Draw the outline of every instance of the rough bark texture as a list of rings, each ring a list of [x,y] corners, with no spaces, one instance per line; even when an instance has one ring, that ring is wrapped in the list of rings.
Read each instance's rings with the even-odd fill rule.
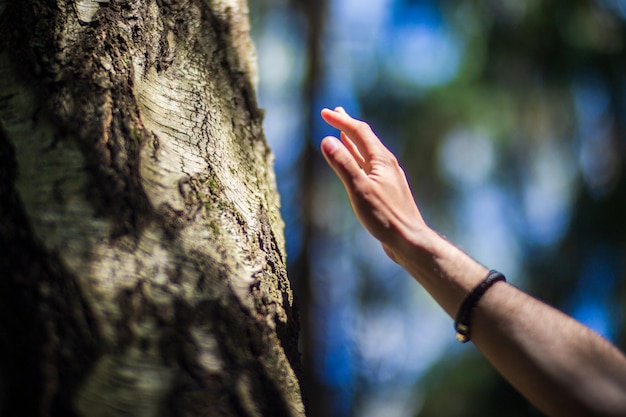
[[[265,142],[254,92],[254,57],[248,33],[247,7],[244,0],[0,0],[0,416],[156,417],[163,416],[303,416],[298,377],[297,327],[286,273],[283,228],[269,150]]]

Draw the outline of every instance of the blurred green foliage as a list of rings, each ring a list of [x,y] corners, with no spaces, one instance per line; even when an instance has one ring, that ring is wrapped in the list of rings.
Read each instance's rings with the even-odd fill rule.
[[[319,31],[317,47],[326,56],[316,96],[298,92],[307,82],[299,63],[300,76],[287,76],[280,94],[276,83],[260,102],[267,107],[266,131],[280,135],[272,117],[273,107],[295,113],[324,106],[345,105],[351,113],[368,121],[403,164],[427,222],[490,267],[502,269],[516,285],[582,321],[614,341],[623,351],[626,347],[626,113],[626,3],[619,0],[572,0],[565,2],[542,0],[330,0],[323,30]],[[329,404],[325,416],[375,415],[367,406],[380,392],[408,389],[414,405],[403,409],[420,417],[539,416],[474,350],[449,346],[438,348],[439,362],[412,377],[398,369],[385,379],[371,367],[391,367],[395,362],[367,362],[372,357],[353,328],[373,311],[412,311],[409,303],[422,302],[391,277],[399,273],[364,247],[354,221],[347,221],[348,202],[315,152],[304,152],[329,131],[323,125],[301,122],[276,143],[278,182],[281,187],[292,263],[302,259],[300,225],[310,222],[312,233],[305,235],[323,249],[307,253],[313,288],[322,287],[318,302],[302,303],[313,310],[311,322],[302,324],[313,328],[310,350],[316,352],[319,383]],[[296,63],[307,62],[307,8],[298,1],[267,0],[251,2],[258,39],[275,29],[277,13],[293,25],[280,38]],[[317,190],[308,219],[299,216],[293,174],[302,167],[302,155],[314,159],[315,173],[309,192]],[[261,47],[260,51],[262,93],[264,74],[278,74],[276,49]],[[404,332],[426,328],[427,322],[411,322],[397,331]],[[392,339],[392,326],[382,326],[381,343]],[[418,343],[397,342],[406,350],[425,349]],[[293,148],[293,137],[309,138],[310,143]],[[292,143],[284,154],[280,143]]]

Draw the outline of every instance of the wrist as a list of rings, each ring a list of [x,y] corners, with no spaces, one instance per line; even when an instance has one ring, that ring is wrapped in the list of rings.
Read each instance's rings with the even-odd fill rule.
[[[424,223],[412,227],[408,227],[401,231],[393,241],[383,246],[391,258],[413,275],[413,271],[421,269],[430,270],[435,267],[435,260],[441,251],[441,241],[445,240],[439,234]]]
[[[409,233],[403,234],[401,239],[394,246],[392,259],[403,267],[425,288],[450,316],[454,318],[463,300],[484,278],[488,272],[486,268],[459,249],[434,230],[425,225]]]

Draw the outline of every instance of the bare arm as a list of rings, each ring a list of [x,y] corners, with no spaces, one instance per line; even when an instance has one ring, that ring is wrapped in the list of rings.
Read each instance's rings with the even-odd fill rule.
[[[481,297],[472,319],[472,340],[477,347],[505,378],[542,411],[551,417],[626,416],[626,357],[606,340],[578,322],[506,283],[498,282]],[[426,225],[413,198],[405,175],[396,158],[380,141],[366,123],[353,119],[339,108],[334,111],[326,109],[321,112],[325,121],[341,131],[341,141],[332,137],[324,138],[321,145],[323,155],[343,182],[356,215],[364,227],[380,241],[386,253],[408,271],[431,295],[451,317],[455,316],[464,298],[487,275],[488,270],[448,242]]]

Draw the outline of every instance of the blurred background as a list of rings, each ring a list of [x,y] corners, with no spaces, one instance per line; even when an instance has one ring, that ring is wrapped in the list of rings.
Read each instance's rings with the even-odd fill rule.
[[[325,126],[318,114],[322,107],[344,106],[351,115],[368,121],[405,167],[416,199],[428,223],[486,266],[503,271],[511,282],[582,321],[618,345],[626,349],[626,174],[626,1],[616,0],[482,0],[250,0],[251,17],[259,64],[259,102],[265,110],[265,134],[275,154],[275,166],[286,227],[289,273],[298,301],[302,329],[301,348],[310,417],[440,417],[537,416],[541,415],[503,381],[470,345],[456,343],[451,320],[404,271],[387,259],[380,247],[356,222],[343,188],[317,150],[323,136],[337,133]]]

